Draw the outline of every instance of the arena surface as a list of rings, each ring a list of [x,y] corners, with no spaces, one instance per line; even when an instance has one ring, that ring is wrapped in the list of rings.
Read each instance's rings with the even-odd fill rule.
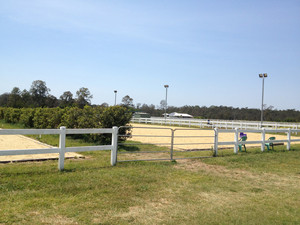
[[[132,132],[133,137],[127,140],[137,141],[145,143],[159,144],[165,146],[170,146],[171,142],[171,129],[175,129],[174,136],[174,148],[183,150],[190,149],[211,149],[214,145],[214,130],[206,130],[202,129],[179,127],[165,126],[142,124],[132,124],[133,127]],[[234,133],[219,133],[219,142],[227,142],[234,141]],[[261,141],[261,133],[247,133],[247,141]],[[267,141],[270,136],[276,137],[276,140],[286,140],[288,136],[282,135],[266,134],[265,138]],[[227,147],[233,147],[233,145],[227,146],[220,146],[219,144],[218,148]],[[164,136],[162,137],[144,137],[148,135],[155,136]],[[260,146],[260,144],[253,145],[247,144],[245,146]],[[136,136],[134,135],[146,135],[144,136]],[[202,144],[196,144],[200,142]]]
[[[51,148],[53,147],[37,141],[33,139],[26,137],[22,135],[0,135],[0,151],[3,150],[7,150],[28,149],[36,149]],[[40,154],[20,155],[4,156],[0,156],[0,163],[16,162],[21,161],[36,161],[41,160],[58,159],[58,153],[53,153],[49,154]],[[64,158],[80,158],[83,156],[82,155],[75,153],[66,153]]]

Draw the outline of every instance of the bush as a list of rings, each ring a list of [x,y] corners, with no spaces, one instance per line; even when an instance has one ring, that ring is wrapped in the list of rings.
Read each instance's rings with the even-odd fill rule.
[[[4,118],[4,112],[5,108],[1,107],[0,108],[0,120],[3,120]]]
[[[128,108],[120,106],[113,106],[105,109],[101,115],[100,114],[100,119],[101,127],[106,128],[111,128],[115,126],[119,127],[122,126],[126,126],[130,121],[132,117],[132,112],[130,112]],[[129,134],[130,132],[130,128],[123,128],[119,129],[119,135]],[[106,142],[104,143],[110,142],[112,136],[103,134],[102,137],[102,142]],[[124,137],[120,139],[126,139]]]
[[[111,128],[114,126],[118,126],[118,127],[127,125],[131,121],[132,113],[125,107],[120,106],[106,107],[98,106],[96,107],[86,106],[82,109],[76,107],[72,107],[63,109],[59,108],[25,108],[21,109],[9,108],[0,108],[0,117],[9,123],[20,123],[29,128],[46,129],[55,129],[64,126],[75,129],[78,128]],[[83,138],[88,141],[106,143],[111,141],[111,134],[96,135],[98,134],[91,134],[89,135],[74,135],[75,138]],[[120,129],[120,134],[124,134],[130,130],[128,128]]]
[[[31,108],[23,108],[22,110],[21,108],[21,113],[19,122],[24,125],[24,126],[28,128],[32,128],[34,127],[34,123],[33,121],[35,110]]]
[[[35,111],[33,119],[33,124],[34,128],[43,129],[59,128],[59,126],[61,123],[62,112],[63,110],[59,108],[36,108]]]
[[[19,123],[20,116],[21,114],[21,110],[16,108],[6,108],[3,112],[3,118],[6,122],[11,123]]]
[[[132,117],[132,112],[128,111],[130,110],[126,108],[121,106],[113,106],[105,109],[102,114],[101,113],[99,120],[100,118],[101,127],[106,128],[111,128],[114,126],[124,126],[129,123]]]

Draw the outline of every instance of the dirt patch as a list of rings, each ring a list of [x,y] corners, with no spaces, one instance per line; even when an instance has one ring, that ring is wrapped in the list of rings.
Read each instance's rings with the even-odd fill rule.
[[[289,176],[283,177],[275,174],[265,173],[255,173],[241,169],[227,169],[226,167],[218,165],[210,165],[203,162],[199,160],[192,160],[186,159],[188,160],[182,160],[178,161],[174,167],[178,169],[182,169],[191,171],[196,172],[201,171],[221,177],[228,177],[228,178],[240,181],[244,181],[246,180],[252,183],[262,183],[268,186],[277,187],[300,187],[300,176]]]

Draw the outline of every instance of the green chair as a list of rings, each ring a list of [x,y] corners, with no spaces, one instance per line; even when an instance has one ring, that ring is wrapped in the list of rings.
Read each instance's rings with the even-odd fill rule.
[[[245,150],[246,153],[246,148],[245,144],[239,144],[238,147],[239,147],[239,151],[242,151],[242,146],[244,146]],[[242,136],[240,140],[238,141],[241,142],[242,141],[246,141],[247,140],[247,136]]]
[[[274,145],[271,141],[270,143],[265,143],[265,146],[267,146],[267,150],[271,150],[270,149],[271,146],[273,151],[274,147],[273,149]],[[274,140],[277,138],[273,137],[271,137],[267,140],[272,141],[270,140]]]

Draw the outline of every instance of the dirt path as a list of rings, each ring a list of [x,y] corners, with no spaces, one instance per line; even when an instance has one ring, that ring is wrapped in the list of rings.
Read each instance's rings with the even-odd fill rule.
[[[22,135],[0,135],[0,151],[3,150],[7,150],[28,149],[42,149],[51,148],[53,147],[29,138]],[[0,163],[12,162],[21,161],[32,161],[41,160],[54,159],[58,159],[58,153],[53,153],[51,154],[40,154],[22,155],[4,156],[0,156]],[[78,158],[82,157],[82,155],[75,153],[66,153],[66,158]]]
[[[174,148],[179,149],[211,149],[214,144],[214,130],[200,130],[191,128],[177,127],[171,127],[155,125],[139,124],[132,124],[133,128],[132,131],[132,135],[150,135],[153,137],[135,136],[128,140],[143,142],[144,143],[160,144],[166,146],[170,146],[171,140],[171,129],[176,129],[174,133]],[[219,142],[223,142],[234,141],[234,133],[219,133]],[[248,133],[247,136],[248,137],[247,141],[256,141],[261,140],[261,134],[257,133]],[[276,140],[285,140],[288,138],[286,136],[282,135],[266,134],[266,140],[272,136],[276,137]],[[219,146],[219,148],[226,147],[234,147],[231,145],[227,146]],[[246,146],[261,146],[259,145],[254,145],[246,144]]]

